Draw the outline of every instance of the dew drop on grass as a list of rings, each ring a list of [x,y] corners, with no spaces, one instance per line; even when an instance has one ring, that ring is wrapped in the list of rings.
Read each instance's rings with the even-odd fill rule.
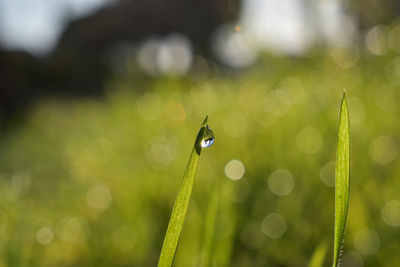
[[[213,131],[207,126],[205,130],[204,136],[201,142],[201,147],[206,148],[206,147],[210,147],[214,142],[215,138],[214,137]]]
[[[201,143],[201,145],[203,148],[208,147],[210,147],[214,142],[214,138],[210,138],[212,139],[203,139]]]

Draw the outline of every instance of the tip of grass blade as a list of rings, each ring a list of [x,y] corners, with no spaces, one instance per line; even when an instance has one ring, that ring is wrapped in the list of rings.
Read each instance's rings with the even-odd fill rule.
[[[197,170],[201,149],[202,148],[201,143],[204,137],[204,135],[213,137],[211,129],[208,128],[207,123],[208,116],[207,115],[200,129],[195,142],[194,147],[188,161],[181,186],[178,192],[173,208],[167,230],[164,240],[158,264],[158,267],[168,267],[172,266],[175,256],[178,244],[187,212],[192,190],[194,180]],[[205,147],[209,147],[212,143]]]
[[[348,109],[346,93],[345,89],[344,89],[342,97],[340,109],[339,120],[341,119],[341,115],[341,114],[345,112],[346,114],[343,115],[347,116],[347,120],[347,121],[349,120],[348,117]],[[346,118],[342,118],[342,119],[346,119]]]
[[[202,124],[202,127],[206,127],[208,119],[208,115],[207,114]]]
[[[208,114],[205,118],[199,131],[195,142],[195,146],[197,154],[200,155],[202,148],[203,148],[211,146],[214,142],[214,136],[213,132],[209,127],[207,123],[208,119]]]

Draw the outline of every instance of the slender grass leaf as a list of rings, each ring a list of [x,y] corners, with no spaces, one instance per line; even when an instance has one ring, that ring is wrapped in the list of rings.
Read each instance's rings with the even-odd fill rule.
[[[213,187],[213,192],[208,204],[207,213],[205,221],[203,240],[202,254],[201,265],[203,267],[207,267],[212,265],[213,253],[213,240],[218,209],[219,193],[218,189],[217,182],[214,182]]]
[[[340,266],[340,260],[342,253],[342,247],[344,240],[344,236],[349,204],[350,174],[350,132],[348,108],[345,93],[343,93],[339,117],[338,142],[336,163],[335,182],[335,215],[334,238],[333,267]]]
[[[326,240],[325,240],[321,242],[320,243],[315,250],[313,254],[310,262],[308,266],[309,267],[322,267],[323,265],[327,250],[328,247],[327,244]]]
[[[197,135],[194,146],[189,159],[184,175],[183,180],[175,201],[170,219],[161,252],[158,264],[159,267],[167,267],[172,266],[180,236],[182,230],[188,207],[192,190],[195,174],[196,174],[200,155],[202,148],[211,146],[214,141],[214,136],[212,131],[208,126],[207,121],[208,117],[207,115]]]
[[[225,233],[225,238],[221,239],[214,243],[214,258],[216,262],[219,267],[232,267],[232,255],[234,250],[234,246],[236,239],[236,229],[238,222],[239,215],[238,213],[237,204],[231,201],[223,201],[220,198],[219,206],[219,210],[223,211],[223,216],[229,220],[226,220],[219,220],[219,217],[217,217],[216,226],[216,231],[223,229]],[[225,181],[221,188],[224,188],[224,191],[229,192],[237,192],[234,190],[239,190],[237,183],[232,183],[228,181]]]

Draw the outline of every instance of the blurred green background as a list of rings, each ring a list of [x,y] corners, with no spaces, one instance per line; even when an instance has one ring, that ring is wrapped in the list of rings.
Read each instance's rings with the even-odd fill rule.
[[[175,266],[200,266],[205,227],[205,219],[212,194],[216,187],[219,197],[215,230],[212,240],[213,266],[307,266],[316,247],[326,241],[330,246],[323,266],[331,265],[334,215],[334,165],[336,149],[339,106],[344,87],[348,97],[351,128],[351,179],[350,206],[342,267],[400,266],[400,181],[400,165],[399,161],[400,131],[400,23],[394,22],[361,30],[356,41],[332,46],[316,45],[300,56],[262,52],[256,62],[245,68],[229,69],[201,57],[185,75],[157,75],[139,74],[136,64],[127,65],[124,72],[114,72],[106,77],[103,97],[67,98],[53,95],[42,97],[29,107],[23,117],[14,118],[0,131],[0,266],[156,266],[173,204],[198,130],[205,116],[209,115],[209,124],[215,135],[215,145],[203,150],[186,221],[175,260]]]

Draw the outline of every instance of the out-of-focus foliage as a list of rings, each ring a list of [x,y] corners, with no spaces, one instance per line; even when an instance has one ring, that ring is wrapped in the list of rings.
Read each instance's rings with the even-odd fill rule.
[[[335,49],[306,58],[278,58],[266,57],[256,66],[244,72],[229,74],[213,74],[208,76],[200,70],[184,78],[161,78],[141,82],[125,77],[115,77],[108,85],[108,94],[105,99],[72,101],[51,99],[39,103],[24,123],[2,132],[0,142],[0,266],[156,266],[172,207],[193,142],[199,124],[206,114],[210,116],[216,139],[212,149],[202,156],[185,224],[175,260],[175,266],[195,266],[200,263],[207,207],[216,183],[220,187],[219,203],[212,245],[213,262],[218,266],[307,266],[315,249],[322,240],[333,239],[334,194],[334,165],[337,137],[338,108],[343,87],[347,90],[352,136],[352,185],[343,266],[400,266],[400,243],[399,152],[400,55],[393,51],[379,57],[366,52],[363,48],[348,50]],[[328,253],[324,264],[331,264],[332,255]]]

